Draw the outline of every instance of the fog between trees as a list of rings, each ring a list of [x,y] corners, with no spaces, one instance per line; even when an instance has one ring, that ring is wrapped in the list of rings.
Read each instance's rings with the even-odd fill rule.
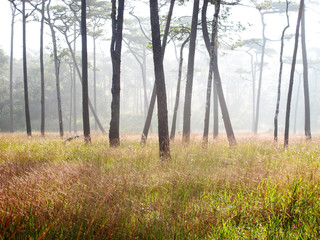
[[[234,132],[252,132],[252,121],[253,101],[251,56],[256,67],[255,80],[256,92],[258,85],[262,30],[259,13],[251,1],[242,0],[238,5],[231,6],[221,5],[219,37],[219,68],[224,94]],[[120,133],[141,133],[144,125],[147,107],[145,102],[149,103],[154,81],[149,10],[149,3],[141,1],[125,1],[123,36],[122,51],[121,74]],[[258,133],[273,132],[273,120],[276,103],[279,65],[280,41],[281,33],[286,23],[284,12],[265,15],[266,30],[265,34],[267,39],[262,80]],[[96,42],[96,110],[103,127],[109,130],[110,116],[112,70],[110,52],[111,27],[110,12],[107,12],[98,22],[99,33]],[[81,87],[78,79],[74,85],[73,79],[76,74],[64,37],[57,30],[58,51],[60,62],[60,81],[63,124],[65,132],[82,131]],[[315,43],[319,33],[315,32],[319,25],[319,14],[313,10],[318,2],[305,0],[306,33],[309,68],[309,81],[311,116],[311,130],[314,134],[320,130],[319,92],[319,59],[320,52]],[[204,44],[199,17],[195,57],[191,110],[191,132],[203,133],[209,56]],[[40,102],[39,35],[40,23],[30,15],[27,24],[27,51],[29,98],[32,131],[40,131]],[[14,31],[13,92],[13,131],[25,131],[25,125],[21,49],[21,14],[17,13]],[[59,127],[52,44],[49,27],[45,25],[45,52],[44,56],[46,117],[45,128],[47,132],[59,132]],[[176,94],[176,86],[178,77],[179,53],[181,45],[186,37],[172,39],[172,33],[168,40],[166,52],[163,60],[167,95],[169,129],[171,125]],[[284,44],[284,58],[279,119],[279,137],[283,137],[285,108],[294,40],[293,35],[297,18],[297,9],[292,8],[289,14],[290,24]],[[3,43],[1,52],[0,79],[0,131],[10,132],[9,63],[10,48]],[[292,97],[290,130],[304,133],[304,108],[301,45],[300,41]],[[171,28],[177,28],[183,24],[186,29],[191,27],[192,1],[181,5],[176,2],[171,23]],[[92,36],[90,34],[96,19],[88,19],[89,98],[93,101],[94,97],[94,68]],[[189,44],[184,49],[184,60],[182,74],[181,91],[177,122],[177,133],[181,133]],[[160,9],[161,29],[163,33],[170,1],[160,1]],[[81,41],[77,24],[76,57],[81,66]],[[155,109],[152,121],[151,132],[157,132],[157,118]],[[209,4],[207,16],[209,23],[212,19],[214,7]],[[210,110],[209,138],[212,138],[212,109]],[[225,133],[224,126],[219,111],[219,131]],[[273,6],[265,11],[277,11],[278,1],[273,1]],[[2,38],[9,42],[12,33],[5,31]],[[97,130],[94,120],[90,112],[91,130]],[[6,11],[11,12],[9,1],[2,4]],[[146,71],[146,93],[144,87],[142,70]],[[110,2],[98,1],[105,4],[106,10],[110,10]],[[56,4],[63,5],[63,1],[52,1],[52,7]],[[75,126],[73,122],[75,109],[77,117]],[[28,12],[32,7],[26,2]],[[7,25],[12,20],[6,19]],[[143,64],[142,68],[137,59]],[[76,97],[73,96],[76,88]],[[202,5],[200,1],[200,12]],[[237,28],[239,22],[241,27]]]

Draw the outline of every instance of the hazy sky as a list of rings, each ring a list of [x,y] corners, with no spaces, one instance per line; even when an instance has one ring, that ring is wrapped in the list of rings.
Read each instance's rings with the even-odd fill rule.
[[[240,20],[244,25],[251,23],[253,27],[248,27],[246,31],[241,34],[243,39],[261,36],[261,25],[258,11],[254,9],[242,7],[235,7],[232,13],[232,19],[236,22]],[[11,11],[9,2],[6,0],[1,0],[0,15],[0,23],[3,34],[0,40],[0,45],[8,54],[10,47],[10,39]],[[319,32],[314,29],[320,29],[320,14],[313,9],[307,7],[307,16],[306,20],[307,24],[307,37],[309,46],[318,46],[317,41],[313,41],[313,39],[319,39]],[[273,38],[279,38],[283,27],[285,23],[285,17],[274,14],[267,18],[267,26],[266,31],[267,37]],[[39,47],[39,23],[29,22],[27,25],[27,43],[28,49],[37,50]],[[19,51],[22,45],[21,41],[22,35],[21,19],[19,15],[16,20],[15,31],[15,55],[20,56]],[[296,15],[291,13],[291,26],[289,31],[294,32],[296,21]],[[191,15],[191,5],[190,8],[190,12],[186,13],[185,8],[183,12],[177,10],[182,7],[176,6],[174,14],[187,14]],[[45,40],[50,41],[50,37],[46,33]],[[248,1],[242,0],[243,4]],[[146,15],[149,14],[147,10]]]

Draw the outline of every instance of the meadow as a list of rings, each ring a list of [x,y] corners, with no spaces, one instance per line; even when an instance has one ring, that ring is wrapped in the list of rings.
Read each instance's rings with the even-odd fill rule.
[[[171,161],[159,161],[157,138],[153,136],[144,147],[139,145],[139,136],[122,136],[121,146],[117,148],[110,148],[106,137],[98,135],[92,137],[92,144],[85,145],[82,138],[67,142],[53,134],[43,138],[38,135],[28,138],[23,134],[0,134],[0,239],[320,239],[320,139],[315,137],[313,141],[305,142],[301,136],[290,142],[289,149],[284,149],[282,143],[274,144],[271,136],[261,137],[256,136],[242,137],[235,147],[230,148],[225,138],[221,137],[205,146],[196,136],[188,146],[178,141],[171,144]]]

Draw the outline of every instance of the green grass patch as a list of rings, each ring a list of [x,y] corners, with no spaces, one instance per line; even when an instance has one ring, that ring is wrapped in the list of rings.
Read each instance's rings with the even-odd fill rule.
[[[17,135],[2,135],[0,139],[0,239],[320,239],[320,180],[319,176],[320,150],[318,141],[309,142],[297,141],[286,150],[270,141],[262,140],[243,140],[236,146],[231,149],[225,141],[210,142],[206,147],[195,140],[189,145],[176,142],[171,144],[171,161],[159,162],[158,147],[156,140],[149,141],[145,147],[139,145],[138,140],[131,137],[125,138],[119,148],[109,148],[106,137],[94,137],[91,145],[85,145],[82,138],[65,143],[61,138],[53,136],[46,138],[37,137],[29,138]]]

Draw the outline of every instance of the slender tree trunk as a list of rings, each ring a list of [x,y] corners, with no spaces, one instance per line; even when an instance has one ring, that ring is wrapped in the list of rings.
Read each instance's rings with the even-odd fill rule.
[[[64,134],[63,126],[62,111],[61,99],[60,84],[60,76],[59,78],[60,72],[60,61],[58,58],[56,38],[56,34],[54,29],[53,24],[51,21],[50,13],[49,9],[50,3],[51,1],[50,0],[48,6],[47,4],[48,23],[51,31],[53,47],[54,59],[55,72],[56,84],[57,98],[58,110],[59,128],[60,136],[62,137]]]
[[[76,63],[77,62],[73,61],[73,106],[73,129],[75,134],[77,131],[77,103],[76,98],[77,94],[76,87]],[[74,21],[74,34],[73,36],[74,40],[73,44],[74,54],[76,54],[76,21]]]
[[[69,117],[69,132],[71,135],[72,127],[72,117],[73,101],[73,82],[74,78],[73,73],[73,69],[71,65],[72,64],[69,64],[70,72],[70,100]]]
[[[189,51],[188,62],[187,77],[185,95],[184,109],[183,126],[183,141],[188,143],[190,139],[191,114],[191,109],[192,89],[193,83],[194,65],[195,47],[196,43],[197,29],[198,20],[199,4],[199,0],[194,0],[193,11],[191,29],[190,38]]]
[[[213,69],[215,77],[215,83],[219,100],[222,116],[224,123],[229,143],[230,147],[236,144],[236,140],[234,134],[230,118],[223,92],[219,70],[218,65],[216,52],[214,50],[213,53]],[[218,22],[218,18],[220,10],[220,6],[221,2],[220,0],[217,0],[217,2],[213,21],[216,21],[216,24],[214,25],[216,28],[214,32],[215,32],[215,41],[217,41],[217,34],[218,28],[217,30]]]
[[[310,113],[310,103],[308,77],[308,67],[307,52],[306,47],[305,26],[305,7],[304,5],[301,21],[301,42],[302,50],[303,70],[303,80],[304,92],[305,112],[305,135],[307,140],[311,140],[311,134]]]
[[[83,124],[84,138],[86,143],[87,143],[91,142],[90,129],[89,112],[89,108],[88,104],[89,100],[88,93],[88,65],[87,46],[87,42],[86,11],[86,0],[81,0],[81,26],[82,48],[82,98]]]
[[[12,10],[11,29],[11,38],[10,57],[10,95],[10,131],[11,133],[14,132],[13,123],[13,53],[14,41],[13,43],[14,37],[14,31],[15,15],[16,17],[15,11],[16,11],[15,7],[12,7],[11,10]]]
[[[182,75],[183,57],[183,51],[186,44],[189,40],[189,37],[187,37],[187,39],[182,43],[180,51],[179,67],[178,74],[178,78],[176,92],[176,96],[174,108],[173,115],[171,131],[170,136],[170,140],[173,141],[175,137],[177,117],[178,113],[179,102],[180,98],[181,82]]]
[[[41,19],[40,36],[40,69],[41,93],[41,128],[40,126],[41,131],[41,135],[44,136],[45,134],[45,92],[44,73],[44,58],[43,54],[44,44],[43,36],[44,32],[44,20],[45,4],[45,0],[42,1],[41,15]]]
[[[214,30],[218,28],[217,27],[213,25],[217,23],[214,21],[212,21],[212,31],[211,40],[210,42],[209,35],[207,28],[207,19],[206,15],[207,11],[208,0],[204,0],[203,4],[202,13],[202,29],[203,35],[207,49],[210,58],[209,69],[207,84],[206,103],[205,108],[204,129],[203,138],[203,142],[206,143],[208,142],[209,125],[210,119],[210,114],[211,92],[212,87],[213,69],[213,53],[217,48],[214,46],[216,45],[214,41],[215,39],[215,34]],[[214,111],[215,113],[215,108]],[[215,128],[215,123],[214,126]]]
[[[75,55],[71,46],[71,44],[68,39],[68,37],[65,32],[63,34],[64,36],[73,60],[75,68],[81,84],[82,84],[82,76],[76,59]],[[90,109],[92,114],[93,114],[94,118],[97,123],[99,128],[103,134],[107,134],[106,133],[98,117],[98,116],[95,111],[93,105],[90,100],[90,98],[88,98],[88,102],[89,106]]]
[[[109,141],[111,147],[116,147],[120,145],[119,129],[120,117],[120,80],[121,58],[122,36],[123,18],[124,4],[124,0],[118,0],[118,12],[116,18],[116,0],[112,0],[112,28],[111,53],[112,63],[113,69],[112,86],[112,90],[111,117],[109,135]]]
[[[303,12],[304,4],[304,0],[301,0],[300,3],[298,18],[296,27],[295,40],[294,50],[293,55],[291,68],[289,85],[287,102],[286,113],[284,141],[284,147],[287,147],[289,143],[289,130],[290,114],[291,102],[293,86],[294,78],[295,68],[297,53],[299,38],[299,34],[301,19]]]
[[[93,70],[94,80],[93,78],[94,82],[94,108],[97,113],[97,107],[96,90],[96,39],[97,38],[93,37]],[[97,132],[97,124],[95,121],[95,129]]]
[[[141,71],[142,79],[143,83],[144,97],[144,114],[145,118],[147,116],[148,106],[147,92],[146,79],[146,54],[145,50],[146,46],[143,47],[143,52],[142,61],[139,59],[137,55],[131,47],[129,43],[124,40],[124,41],[129,49],[129,50],[132,54],[138,63],[140,67]]]
[[[144,126],[143,132],[141,138],[141,144],[144,145],[146,141],[151,124],[151,123],[156,96],[157,91],[156,88],[156,83],[153,88],[153,89],[148,110],[148,112],[146,120]],[[162,44],[162,59],[163,59],[165,52],[167,41],[168,34],[169,32],[172,15],[175,2],[175,0],[171,0],[170,2],[170,6],[167,18],[166,26],[163,37]]]
[[[167,101],[163,63],[163,48],[161,48],[160,29],[159,23],[158,8],[158,0],[150,0],[150,8],[152,39],[154,67],[157,98],[158,114],[158,129],[159,145],[159,149],[160,159],[166,159],[170,158],[169,136],[168,131],[168,124]]]
[[[296,98],[295,110],[294,119],[294,134],[296,134],[296,128],[297,118],[298,108],[299,98],[300,92],[301,80],[301,76],[303,75],[299,74],[299,80]]]
[[[216,76],[214,73],[213,95],[213,113],[214,118],[213,125],[213,139],[215,139],[218,137],[219,131],[219,111],[218,113],[219,108],[218,104],[219,104],[217,89],[216,85],[215,84],[216,80]],[[218,65],[218,47],[216,43],[214,46],[214,48],[216,59],[215,59]]]
[[[282,71],[283,67],[283,58],[284,42],[284,38],[286,30],[289,28],[289,24],[288,7],[289,5],[288,0],[286,2],[286,12],[287,24],[285,28],[283,30],[281,38],[281,42],[280,59],[280,66],[278,82],[278,90],[276,108],[274,120],[274,141],[277,142],[278,140],[278,119],[280,102],[281,92]]]
[[[259,81],[257,97],[256,112],[255,122],[254,133],[256,134],[258,130],[259,117],[260,105],[260,98],[261,92],[262,80],[264,64],[265,49],[266,45],[265,28],[266,26],[264,20],[264,14],[260,12],[262,25],[262,46],[261,59],[260,66]]]
[[[28,88],[28,83],[27,66],[27,62],[26,43],[26,20],[25,5],[25,1],[23,1],[22,4],[22,8],[23,28],[23,72],[24,86],[24,90],[25,110],[26,126],[27,134],[30,138],[32,134],[31,126],[31,123],[29,107]]]

